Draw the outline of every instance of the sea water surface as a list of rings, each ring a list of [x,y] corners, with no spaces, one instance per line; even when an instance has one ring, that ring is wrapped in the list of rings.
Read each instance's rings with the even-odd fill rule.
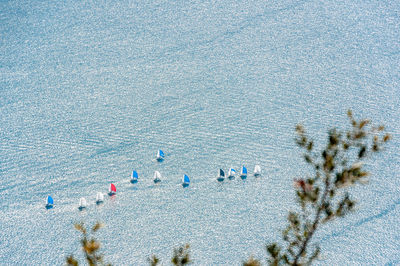
[[[302,123],[314,139],[324,138],[329,128],[347,124],[346,112],[350,107],[357,118],[370,118],[377,124],[384,124],[393,138],[383,153],[368,160],[368,168],[372,173],[369,184],[352,190],[359,203],[355,212],[326,226],[314,237],[323,249],[317,265],[400,265],[400,157],[399,153],[400,121],[400,2],[383,0],[353,1],[294,1],[290,0],[244,1],[0,1],[0,265],[63,265],[66,256],[72,254],[83,261],[79,244],[80,234],[73,229],[73,223],[82,222],[91,227],[98,220],[106,225],[95,235],[101,242],[106,261],[118,265],[146,265],[148,256],[155,253],[167,265],[174,247],[189,242],[194,265],[239,265],[251,255],[266,262],[265,244],[280,239],[288,211],[294,208],[293,179],[311,174],[294,142],[296,124]],[[262,167],[262,176],[216,183],[218,169],[248,167],[250,174],[257,163]],[[97,191],[106,192],[111,181],[117,186],[117,195],[98,206],[94,202]],[[85,197],[89,204],[87,211],[77,211],[80,197]],[[154,186],[152,179],[155,169],[161,172],[164,181]],[[43,207],[48,194],[54,198],[55,208],[48,210]],[[132,185],[129,180],[133,168],[139,172],[139,183]],[[167,154],[163,163],[155,162],[157,149],[161,149]],[[193,182],[184,190],[180,183],[185,172]]]

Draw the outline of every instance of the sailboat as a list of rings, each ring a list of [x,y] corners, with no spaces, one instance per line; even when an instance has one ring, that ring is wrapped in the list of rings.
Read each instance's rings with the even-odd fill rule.
[[[50,196],[48,196],[46,202],[46,206],[44,206],[48,209],[53,208],[54,204],[53,198]]]
[[[155,184],[156,183],[162,182],[161,181],[161,175],[159,171],[155,171],[153,180]]]
[[[111,196],[116,194],[116,188],[114,184],[112,183],[111,182],[109,189],[109,193],[107,193]]]
[[[134,170],[133,170],[131,178],[131,183],[137,183],[138,181],[138,173]]]
[[[219,169],[219,172],[217,177],[217,181],[221,182],[224,181],[225,177],[224,171],[221,169]]]
[[[182,187],[183,186],[184,187],[188,187],[190,183],[190,181],[189,177],[185,174],[183,177]]]
[[[103,203],[104,199],[104,194],[102,192],[98,192],[96,196],[96,204],[99,204]]]
[[[230,168],[228,172],[228,178],[231,180],[235,178],[236,170],[232,168]]]
[[[80,197],[79,205],[78,209],[81,210],[85,209],[87,207],[87,203],[85,198],[83,196],[81,199]]]
[[[242,179],[246,179],[247,177],[247,168],[244,166],[242,166],[240,174],[240,176]]]
[[[156,157],[156,160],[160,162],[163,161],[165,156],[163,151],[162,150],[158,150]]]
[[[260,175],[261,175],[261,167],[259,165],[255,165],[254,172],[254,176],[256,176],[256,177]]]

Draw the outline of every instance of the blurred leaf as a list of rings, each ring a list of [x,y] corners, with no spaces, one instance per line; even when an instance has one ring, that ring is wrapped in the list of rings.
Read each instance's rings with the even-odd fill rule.
[[[66,264],[69,266],[78,266],[78,261],[72,256],[74,255],[71,255],[67,257],[66,260]]]
[[[365,155],[366,151],[366,147],[364,146],[363,145],[359,151],[358,156],[358,158],[363,158]]]
[[[152,255],[150,259],[149,257],[148,260],[151,266],[154,266],[158,265],[159,261],[160,262],[159,258],[154,255]]]
[[[252,257],[254,256],[251,256],[247,261],[243,262],[243,266],[261,266],[261,263],[257,260]]]
[[[171,260],[171,262],[175,265],[180,266],[185,265],[191,263],[190,254],[190,248],[189,244],[184,245],[186,246],[180,246],[179,248],[175,248],[173,252],[173,256]]]
[[[103,224],[102,224],[98,222],[93,226],[92,231],[92,232],[96,232],[98,230],[103,227]]]

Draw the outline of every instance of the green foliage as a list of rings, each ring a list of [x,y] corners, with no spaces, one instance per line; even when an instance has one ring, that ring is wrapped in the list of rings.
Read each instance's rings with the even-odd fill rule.
[[[93,236],[89,237],[87,230],[82,222],[79,224],[75,224],[75,229],[82,233],[82,237],[80,241],[83,253],[84,253],[86,261],[90,266],[105,265],[112,265],[103,263],[103,255],[99,254],[100,244]],[[70,266],[78,266],[78,261],[71,255],[66,258],[66,264]],[[96,223],[91,230],[91,234],[96,233],[103,225],[99,223]]]
[[[329,130],[327,143],[322,151],[314,151],[314,142],[307,136],[303,127],[299,125],[296,128],[297,134],[296,143],[304,151],[303,156],[305,161],[314,170],[314,176],[294,180],[296,191],[297,200],[301,208],[299,212],[289,212],[287,226],[283,233],[284,247],[280,247],[277,243],[268,244],[267,249],[269,256],[269,265],[280,265],[284,264],[295,265],[309,265],[318,257],[320,250],[318,245],[311,246],[311,240],[315,232],[321,224],[346,215],[354,209],[355,202],[347,190],[348,187],[357,184],[365,184],[369,174],[363,167],[363,161],[371,154],[382,150],[383,145],[390,139],[390,135],[383,133],[384,126],[375,127],[371,125],[369,120],[355,121],[351,111],[348,112],[351,128],[344,132],[339,131],[335,128]]]

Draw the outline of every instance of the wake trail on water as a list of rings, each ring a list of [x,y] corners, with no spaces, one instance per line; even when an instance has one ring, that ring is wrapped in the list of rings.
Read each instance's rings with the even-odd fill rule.
[[[271,10],[267,8],[262,12],[253,16],[244,19],[240,22],[235,25],[228,25],[233,27],[235,29],[226,30],[222,33],[207,40],[202,40],[196,43],[187,43],[177,46],[167,48],[160,52],[154,55],[152,58],[140,56],[135,58],[137,61],[140,57],[148,61],[158,61],[162,58],[168,57],[168,55],[175,55],[179,52],[186,52],[193,53],[201,47],[205,46],[211,49],[211,45],[216,43],[220,43],[230,39],[235,35],[239,34],[249,27],[253,26],[263,20],[261,19],[271,18],[278,15],[279,13],[286,12],[293,10],[311,1],[297,1],[285,7]]]
[[[352,229],[360,227],[365,224],[376,220],[382,218],[387,215],[394,211],[400,204],[400,199],[398,199],[381,211],[377,214],[364,218],[360,220],[354,224],[348,226],[344,229],[333,233],[322,238],[320,242],[325,242],[331,240],[331,239],[345,234],[351,230]]]

